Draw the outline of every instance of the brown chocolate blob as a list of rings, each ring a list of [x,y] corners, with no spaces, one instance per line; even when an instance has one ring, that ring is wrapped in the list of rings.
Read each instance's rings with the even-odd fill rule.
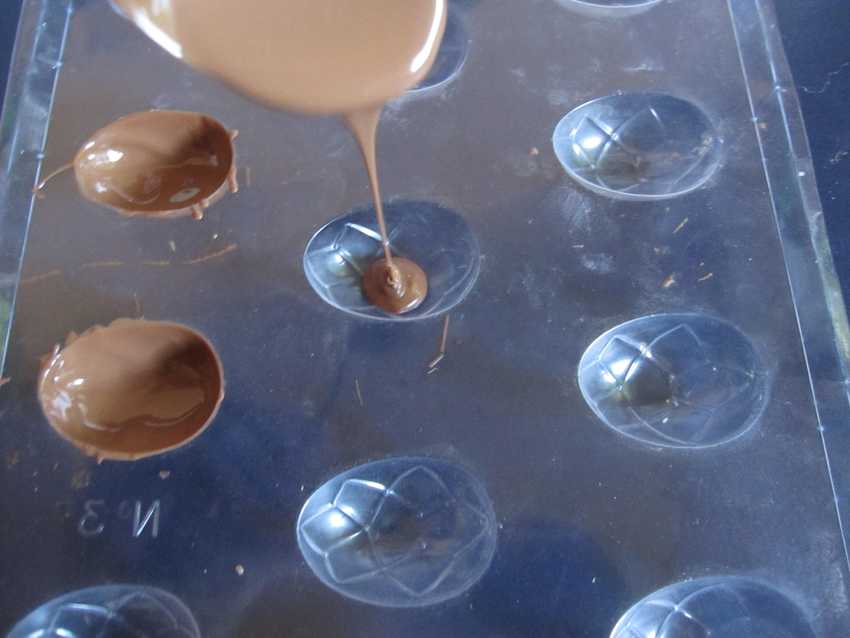
[[[423,79],[433,63],[443,35],[447,13],[446,0],[238,0],[112,0],[137,26],[167,51],[196,68],[216,76],[248,96],[273,108],[316,114],[346,114],[377,107],[399,95]]]
[[[112,0],[145,33],[173,55],[206,72],[218,76],[238,90],[271,107],[308,113],[342,115],[358,141],[369,176],[386,262],[393,263],[382,207],[375,159],[377,126],[384,103],[421,82],[434,62],[446,28],[447,0],[246,0],[236,3],[231,0]],[[392,296],[399,282],[391,281],[383,296]],[[407,307],[400,299],[390,307]]]
[[[233,139],[236,135],[211,116],[193,112],[152,110],[124,116],[96,132],[81,148],[74,159],[73,166],[80,192],[88,199],[129,216],[172,217],[190,214],[200,219],[205,209],[230,190],[236,191]]]
[[[384,258],[374,261],[363,275],[362,284],[364,294],[372,304],[392,314],[403,314],[416,309],[426,298],[428,290],[428,282],[426,274],[415,262],[399,257],[394,257],[391,264]]]
[[[79,336],[70,335],[64,348],[57,347],[43,365],[39,380],[38,395],[45,416],[56,431],[87,454],[103,459],[134,460],[164,452],[185,444],[200,434],[214,418],[223,397],[224,384],[221,363],[213,347],[200,333],[180,324],[133,319],[118,319],[106,327],[96,326]]]

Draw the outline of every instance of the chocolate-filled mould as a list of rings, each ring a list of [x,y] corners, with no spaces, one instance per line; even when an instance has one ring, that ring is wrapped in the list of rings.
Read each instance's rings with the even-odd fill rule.
[[[79,191],[86,199],[130,217],[169,218],[191,215],[200,220],[205,210],[229,192],[236,192],[238,188],[233,140],[238,133],[227,129],[216,119],[203,113],[180,111],[152,110],[127,115],[96,131],[79,149],[72,164]],[[38,192],[42,191],[54,173],[39,185]]]
[[[106,327],[96,326],[79,335],[70,334],[63,349],[57,346],[53,354],[45,358],[39,381],[38,394],[43,411],[50,425],[62,436],[86,453],[102,460],[135,460],[180,447],[198,436],[213,420],[223,397],[224,385],[221,363],[212,345],[200,333],[179,324],[138,319],[118,319]]]

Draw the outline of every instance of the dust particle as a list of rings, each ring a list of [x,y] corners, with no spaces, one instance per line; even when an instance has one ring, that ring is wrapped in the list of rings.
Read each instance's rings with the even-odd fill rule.
[[[19,449],[14,451],[10,452],[6,455],[6,465],[7,469],[11,469],[18,465],[20,461],[20,453]]]
[[[365,406],[358,378],[355,378],[355,394],[358,401],[361,407]]]
[[[235,571],[237,575],[242,576],[244,575],[245,571],[244,565],[238,564],[235,567]]]
[[[74,471],[71,477],[71,487],[76,490],[84,489],[90,486],[91,482],[91,472],[86,468],[82,468]]]
[[[162,470],[158,473],[160,480],[165,480],[169,478],[171,474],[171,470]]]

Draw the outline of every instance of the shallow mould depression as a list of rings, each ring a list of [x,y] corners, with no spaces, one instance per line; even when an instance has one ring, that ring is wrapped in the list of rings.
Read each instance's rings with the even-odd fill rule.
[[[450,462],[429,458],[404,457],[373,462],[356,467],[335,477],[317,489],[304,504],[297,523],[298,544],[307,563],[322,582],[342,595],[374,605],[389,607],[418,607],[435,604],[458,596],[474,585],[489,568],[496,548],[496,517],[483,485],[467,471]]]
[[[466,297],[476,282],[480,268],[480,251],[478,243],[466,222],[459,214],[433,203],[412,201],[386,203],[384,207],[391,249],[394,255],[412,260],[423,269],[428,279],[428,295],[418,308],[404,315],[391,315],[370,303],[362,291],[362,276],[373,262],[382,256],[382,246],[373,208],[361,209],[333,220],[316,232],[306,247],[303,262],[306,277],[317,294],[330,305],[349,314],[364,318],[388,321],[409,321],[429,318],[449,311]]]
[[[804,612],[785,595],[772,587],[757,581],[736,577],[714,577],[681,582],[659,590],[640,601],[627,611],[614,628],[609,638],[816,638]]]
[[[109,585],[89,588],[69,593],[49,601],[34,610],[19,622],[8,634],[8,638],[78,638],[155,636],[159,638],[200,638],[200,631],[191,613],[179,599],[165,591],[151,587],[124,585]]]
[[[617,326],[596,339],[586,350],[579,365],[578,381],[584,399],[601,421],[619,433],[653,446],[683,448],[702,448],[731,441],[746,432],[762,413],[768,394],[767,374],[750,340],[731,324],[708,316],[697,314],[667,314],[643,317]]]
[[[688,100],[660,93],[626,93],[599,98],[575,108],[560,120],[555,129],[552,140],[556,155],[567,173],[580,184],[593,191],[613,198],[639,201],[667,199],[683,195],[705,185],[720,164],[723,144],[719,133],[703,110]]]

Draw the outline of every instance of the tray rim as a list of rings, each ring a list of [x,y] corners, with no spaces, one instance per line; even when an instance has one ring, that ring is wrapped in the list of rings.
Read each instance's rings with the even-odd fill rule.
[[[33,190],[41,178],[44,154],[51,119],[39,117],[41,113],[51,113],[62,65],[63,57],[73,10],[73,0],[25,0],[20,14],[0,122],[0,202],[7,204],[0,208],[0,226],[6,231],[0,234],[0,299],[7,301],[9,310],[5,318],[0,318],[0,374],[4,370],[19,285],[35,198]],[[37,73],[32,72],[33,67],[38,69]]]
[[[811,390],[847,566],[850,569],[850,508],[843,503],[850,491],[850,458],[837,452],[850,449],[850,373],[850,325],[830,246],[809,143],[799,97],[783,45],[773,0],[727,0],[762,161],[782,250]],[[781,130],[760,126],[763,121],[782,122]],[[753,77],[770,78],[770,83],[753,82]],[[755,38],[746,34],[756,29],[761,37]]]

